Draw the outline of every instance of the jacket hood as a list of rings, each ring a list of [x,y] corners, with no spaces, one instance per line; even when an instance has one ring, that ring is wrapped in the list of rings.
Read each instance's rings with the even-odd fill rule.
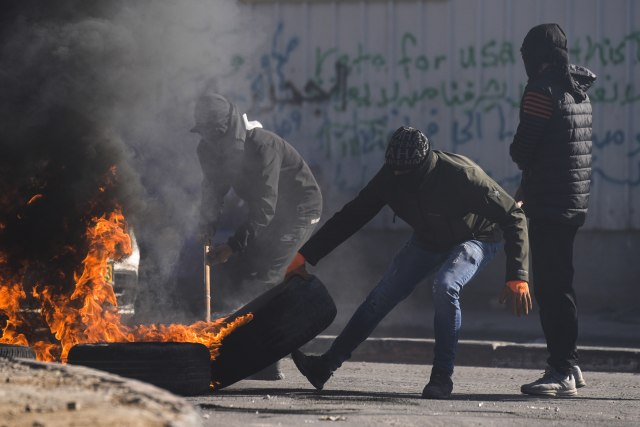
[[[569,65],[568,51],[567,46],[567,39],[563,30],[558,24],[552,23],[538,25],[532,28],[525,37],[521,49],[522,57],[529,81],[536,79],[541,75],[541,66],[547,63],[549,72],[558,73],[565,89],[571,93],[577,102],[581,102],[587,97],[583,89],[582,91],[581,85],[574,81]]]
[[[571,76],[579,89],[585,92],[592,87],[596,79],[596,75],[590,70],[587,67],[571,64],[569,66],[569,71]]]
[[[524,64],[529,79],[533,79],[538,75],[541,65],[546,63],[551,65],[560,69],[566,68],[568,61],[567,41],[565,33],[559,25],[554,23],[542,24],[534,27],[526,34],[521,47],[521,51]]]
[[[223,96],[218,94],[204,94],[197,99],[194,114],[195,125],[190,131],[200,134],[205,140],[218,143],[220,149],[231,148],[242,149],[246,136],[246,130],[244,121],[237,108],[236,105]]]

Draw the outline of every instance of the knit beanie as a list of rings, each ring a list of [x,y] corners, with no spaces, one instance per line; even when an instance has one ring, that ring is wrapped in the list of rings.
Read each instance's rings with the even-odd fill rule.
[[[431,148],[430,143],[426,136],[420,130],[406,126],[402,126],[393,133],[388,144],[385,155],[385,164],[394,170],[399,171],[405,171],[413,169],[421,165],[427,157]]]

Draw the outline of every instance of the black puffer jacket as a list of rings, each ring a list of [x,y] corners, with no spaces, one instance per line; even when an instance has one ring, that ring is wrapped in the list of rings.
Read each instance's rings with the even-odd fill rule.
[[[511,157],[523,172],[521,187],[525,213],[532,219],[540,219],[580,226],[585,222],[590,192],[592,154],[592,108],[588,97],[581,102],[576,102],[574,96],[567,91],[558,72],[551,69],[544,71],[536,78],[529,81],[524,93],[520,111],[520,123],[510,149]],[[574,80],[586,91],[593,83],[596,77],[592,72],[583,67],[571,65],[569,69]]]
[[[526,220],[521,209],[516,207],[513,199],[477,165],[464,156],[433,150],[413,185],[405,185],[402,177],[396,177],[390,168],[383,166],[356,198],[349,202],[337,213],[300,249],[300,253],[313,265],[371,220],[387,204],[397,216],[410,225],[424,248],[431,251],[442,252],[450,250],[453,246],[469,240],[498,241],[504,236],[507,259],[506,280],[528,280],[528,246]]]

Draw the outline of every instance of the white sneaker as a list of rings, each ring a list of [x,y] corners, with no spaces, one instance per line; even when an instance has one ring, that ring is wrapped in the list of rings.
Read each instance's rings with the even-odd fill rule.
[[[577,364],[571,367],[571,372],[574,378],[576,388],[581,388],[586,386],[587,385],[580,368]]]
[[[548,396],[575,396],[577,393],[575,381],[572,374],[566,375],[566,376],[552,368],[548,367],[541,378],[531,383],[525,384],[521,386],[521,392],[525,394]]]

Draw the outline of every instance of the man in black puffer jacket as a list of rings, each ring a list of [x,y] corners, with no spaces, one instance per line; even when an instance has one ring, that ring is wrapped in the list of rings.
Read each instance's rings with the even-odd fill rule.
[[[303,272],[306,260],[314,265],[368,222],[386,205],[413,229],[413,235],[392,261],[384,275],[325,354],[318,356],[303,355],[299,350],[291,354],[296,365],[314,387],[321,389],[332,374],[370,334],[381,320],[423,280],[433,273],[434,323],[435,345],[431,378],[421,394],[423,398],[449,398],[453,390],[452,376],[461,321],[459,295],[472,278],[492,259],[505,241],[506,264],[505,281],[501,301],[512,298],[514,314],[527,314],[532,305],[528,289],[528,248],[525,216],[512,198],[476,164],[464,156],[433,150],[426,136],[415,128],[401,127],[392,136],[386,151],[385,164],[360,193],[331,218],[301,249],[289,269]]]
[[[542,395],[571,396],[576,394],[576,388],[585,384],[577,363],[578,357],[576,346],[578,323],[575,293],[573,287],[573,267],[572,263],[574,239],[578,229],[585,221],[590,191],[592,138],[592,110],[586,91],[595,80],[595,75],[588,69],[568,64],[567,41],[564,32],[557,24],[542,24],[531,29],[525,37],[521,50],[526,71],[529,79],[522,98],[519,125],[510,148],[511,157],[522,171],[522,182],[516,197],[529,219],[529,237],[531,248],[535,296],[540,308],[540,315],[549,353],[548,369],[540,380],[522,386],[522,393]]]

